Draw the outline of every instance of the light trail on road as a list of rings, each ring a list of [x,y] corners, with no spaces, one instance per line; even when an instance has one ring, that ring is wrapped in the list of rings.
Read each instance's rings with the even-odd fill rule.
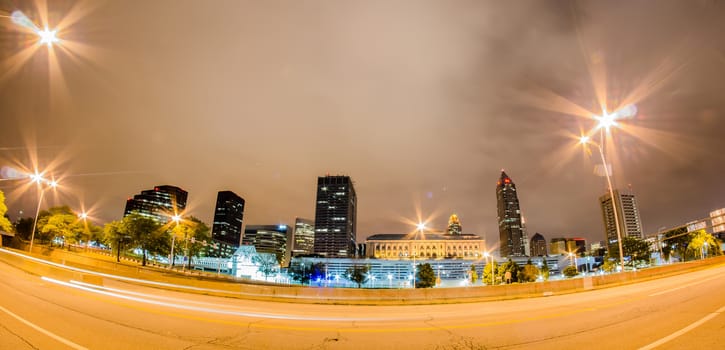
[[[309,349],[314,348],[438,349],[487,348],[499,349],[619,348],[638,348],[650,345],[682,347],[682,343],[700,344],[707,339],[723,340],[720,334],[695,337],[701,329],[706,330],[723,321],[722,309],[725,299],[719,291],[725,288],[725,263],[684,274],[628,285],[565,295],[500,301],[457,304],[380,306],[301,304],[251,300],[195,294],[182,291],[161,289],[106,277],[97,285],[76,280],[30,276],[0,261],[0,294],[5,296],[0,305],[24,319],[89,349],[102,348],[106,350],[136,348],[176,349],[196,346],[202,349],[257,348]],[[0,324],[14,331],[5,335],[0,327],[0,339],[11,339],[16,333],[31,344],[43,344],[46,336],[0,315]],[[108,341],[116,338],[123,339],[119,344]],[[12,285],[1,281],[13,281]]]

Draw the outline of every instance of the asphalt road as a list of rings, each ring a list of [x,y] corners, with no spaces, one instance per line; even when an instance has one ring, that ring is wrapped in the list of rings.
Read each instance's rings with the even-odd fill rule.
[[[413,306],[360,306],[299,304],[253,301],[167,291],[106,279],[103,288],[49,279],[28,274],[0,261],[0,349],[357,349],[637,349],[641,348],[674,349],[725,349],[725,264],[681,275],[629,285],[566,295],[491,302]]]

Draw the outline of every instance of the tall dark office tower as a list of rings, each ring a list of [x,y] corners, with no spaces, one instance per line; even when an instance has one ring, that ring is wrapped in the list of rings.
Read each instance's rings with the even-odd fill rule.
[[[521,213],[515,185],[509,176],[502,170],[500,178],[497,183],[497,197],[498,221],[500,241],[500,257],[506,257],[526,256],[526,244],[522,229]]]
[[[543,235],[539,233],[535,233],[532,238],[530,242],[530,256],[534,257],[539,256],[547,256],[546,240]]]
[[[218,194],[215,209],[212,230],[212,239],[219,244],[218,252],[214,253],[210,251],[210,255],[217,256],[228,256],[241,245],[243,218],[245,204],[245,200],[231,191],[220,191]]]
[[[318,177],[315,222],[314,253],[329,257],[354,258],[356,249],[356,195],[352,181],[349,176],[329,176]]]
[[[314,228],[314,222],[311,220],[300,218],[296,218],[294,233],[292,255],[293,256],[312,254],[314,251],[314,239],[315,235]]]
[[[143,216],[149,217],[160,223],[167,223],[173,215],[181,215],[185,209],[187,200],[188,193],[178,187],[167,185],[155,186],[153,190],[145,190],[131,198],[128,199],[124,211],[124,217],[128,215],[132,212],[137,212]]]
[[[629,237],[642,238],[642,226],[637,203],[634,194],[630,193],[621,193],[615,189],[613,192],[616,200],[617,220],[622,237]],[[608,193],[599,198],[602,211],[606,237],[609,249],[618,249],[617,234],[617,226],[615,223],[614,209],[610,194]]]

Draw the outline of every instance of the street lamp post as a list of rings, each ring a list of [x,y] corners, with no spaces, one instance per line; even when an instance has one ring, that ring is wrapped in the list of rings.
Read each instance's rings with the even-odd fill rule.
[[[581,145],[592,144],[598,149],[602,163],[603,169],[604,170],[608,186],[610,198],[613,210],[619,253],[621,271],[624,272],[624,266],[623,251],[622,238],[616,202],[614,195],[613,187],[609,173],[609,170],[601,143],[597,143],[591,141],[589,136],[581,136],[580,141]],[[602,127],[600,135],[600,142],[602,138],[603,128],[608,126],[602,120]]]
[[[39,197],[32,229],[31,234],[31,238],[29,246],[29,253],[32,253],[32,247],[33,249],[35,230],[36,232],[38,218],[41,205],[44,195],[46,188],[42,185],[47,183],[51,188],[55,188],[59,184],[54,180],[50,181],[43,179],[42,175],[38,173],[34,173],[36,174],[30,175],[31,181],[36,183],[38,187],[39,193]]]
[[[169,269],[173,268],[175,261],[174,251],[175,245],[175,238],[176,234],[174,232],[172,235],[172,241],[170,254],[169,259]],[[178,229],[181,218],[179,215],[174,215],[173,214],[172,219],[176,224],[175,228],[173,229]]]

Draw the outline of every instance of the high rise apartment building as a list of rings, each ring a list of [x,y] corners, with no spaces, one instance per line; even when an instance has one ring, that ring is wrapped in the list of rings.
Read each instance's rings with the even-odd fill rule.
[[[615,199],[614,204],[609,193],[600,197],[599,200],[601,206],[605,231],[605,235],[609,249],[618,245],[617,234],[617,227],[616,222],[619,222],[619,229],[622,237],[628,237],[643,238],[643,233],[637,202],[633,193],[621,193],[615,189],[613,192]],[[615,223],[614,206],[616,206],[617,219]]]

